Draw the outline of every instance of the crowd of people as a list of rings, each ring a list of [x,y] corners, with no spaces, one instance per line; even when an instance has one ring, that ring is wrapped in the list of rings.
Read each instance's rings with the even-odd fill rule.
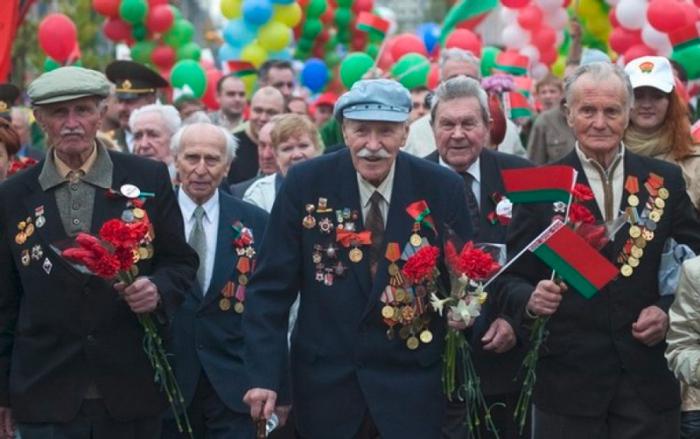
[[[470,52],[455,48],[442,51],[438,87],[410,89],[372,72],[340,96],[327,92],[312,100],[299,93],[294,67],[288,61],[270,60],[259,69],[257,87],[248,101],[244,82],[236,72],[223,76],[216,85],[219,110],[208,113],[199,100],[185,94],[163,104],[168,82],[149,67],[130,61],[114,61],[103,73],[80,67],[62,67],[35,78],[23,92],[9,84],[0,86],[0,370],[0,438],[240,438],[269,437],[321,439],[463,438],[482,437],[553,439],[700,438],[700,258],[693,257],[700,249],[700,147],[692,137],[689,105],[677,91],[684,73],[665,57],[640,57],[622,67],[601,59],[576,60],[563,80],[550,75],[535,83],[532,92],[539,112],[531,120],[509,119],[481,76],[480,60]],[[577,170],[577,183],[589,189],[590,222],[606,229],[609,240],[599,252],[620,270],[616,278],[588,299],[551,274],[551,269],[526,248],[564,211],[559,203],[514,204],[508,199],[502,171],[552,165],[565,165]],[[479,316],[469,325],[450,314],[438,314],[418,289],[402,288],[399,271],[409,256],[428,244],[442,249],[447,235],[478,243],[499,244],[519,258],[491,283]],[[131,282],[92,275],[60,254],[81,233],[97,234],[108,220],[144,221],[148,224],[149,251],[130,253],[136,268]],[[493,422],[466,423],[468,408],[458,395],[444,395],[441,374],[447,329],[461,331],[468,341],[488,411],[477,413]],[[186,411],[173,414],[142,344],[141,316],[155,316]],[[533,398],[523,429],[515,419],[533,322],[546,317],[548,332],[539,354]],[[399,313],[410,331],[395,331],[393,313]],[[179,415],[186,414],[193,432],[181,431]],[[444,258],[439,257],[438,271],[447,273]],[[15,105],[22,93],[30,106]]]

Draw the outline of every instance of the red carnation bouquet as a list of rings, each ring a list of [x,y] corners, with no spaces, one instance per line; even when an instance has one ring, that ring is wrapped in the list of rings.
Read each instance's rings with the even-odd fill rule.
[[[154,230],[143,207],[143,199],[133,199],[129,201],[138,209],[142,218],[125,221],[121,219],[112,219],[103,224],[97,236],[79,232],[75,239],[77,246],[63,250],[60,255],[73,262],[80,271],[108,280],[117,280],[129,285],[135,281],[138,274],[138,261],[152,258]],[[186,412],[185,402],[168,359],[166,350],[151,314],[137,314],[138,319],[144,330],[144,349],[155,372],[155,381],[160,384],[167,397],[172,409],[180,432],[186,431],[192,438],[192,430]]]

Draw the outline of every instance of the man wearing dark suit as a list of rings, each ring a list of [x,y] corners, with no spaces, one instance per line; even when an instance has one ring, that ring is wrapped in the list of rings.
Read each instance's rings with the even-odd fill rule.
[[[680,402],[679,385],[669,370],[664,357],[666,331],[668,327],[668,310],[673,298],[659,295],[658,277],[661,251],[669,237],[688,245],[696,252],[700,249],[700,224],[686,192],[680,169],[674,165],[630,153],[621,142],[633,96],[629,80],[618,66],[607,63],[592,63],[579,67],[567,81],[565,92],[569,112],[567,119],[577,138],[575,150],[556,163],[574,167],[578,172],[578,182],[591,188],[595,198],[585,204],[599,222],[610,224],[624,212],[631,213],[629,218],[600,253],[620,268],[620,275],[590,299],[549,280],[552,273],[530,253],[526,253],[498,283],[512,312],[526,321],[535,316],[550,316],[547,326],[549,333],[540,356],[534,393],[534,437],[539,439],[560,438],[679,438]],[[527,245],[550,224],[554,211],[551,205],[524,205],[516,214],[509,230],[508,252],[515,252]]]
[[[477,242],[505,244],[507,226],[511,217],[511,204],[507,199],[503,199],[504,187],[501,175],[501,169],[519,168],[532,166],[530,162],[514,155],[496,152],[488,148],[491,122],[486,94],[475,79],[459,76],[441,83],[432,99],[431,117],[437,149],[425,158],[457,172],[465,181],[466,200],[458,200],[466,203]],[[492,295],[485,303],[480,317],[472,330],[471,343],[474,355],[474,361],[488,405],[492,407],[492,417],[502,439],[519,437],[518,430],[513,419],[513,409],[517,401],[520,383],[515,380],[525,353],[525,344],[521,343],[516,347],[516,329],[513,320],[500,309],[496,295]],[[469,434],[463,419],[466,414],[465,403],[456,399],[448,403],[448,417],[444,432],[445,437],[463,438]],[[483,422],[479,427],[483,436],[490,436]],[[521,437],[530,437],[525,431]]]
[[[100,72],[76,67],[62,67],[39,77],[28,88],[38,122],[46,132],[50,148],[44,161],[0,186],[0,228],[3,238],[0,249],[0,414],[1,431],[7,434],[14,419],[23,438],[157,438],[160,430],[160,418],[167,404],[142,345],[144,334],[136,314],[154,313],[160,322],[177,308],[196,273],[197,258],[184,239],[182,222],[164,164],[108,151],[95,137],[104,111],[99,102],[109,93],[110,84]],[[105,222],[114,218],[148,216],[154,228],[154,256],[138,262],[139,277],[129,286],[80,272],[53,250],[80,232],[96,233]],[[140,195],[150,194],[140,208],[132,200]]]
[[[255,436],[253,424],[242,398],[249,385],[243,354],[244,347],[241,321],[245,306],[245,285],[254,265],[256,251],[264,233],[268,214],[263,210],[239,200],[217,189],[226,176],[228,167],[235,155],[235,140],[225,129],[209,123],[187,125],[174,136],[175,162],[181,182],[178,198],[189,242],[200,254],[201,269],[198,273],[198,281],[188,293],[172,324],[174,367],[196,438],[251,439]],[[164,423],[163,438],[188,437],[178,432],[173,419],[169,417]]]
[[[398,152],[407,135],[406,121],[411,107],[409,92],[393,80],[360,80],[336,104],[335,115],[341,122],[348,149],[297,165],[290,170],[273,207],[257,268],[250,285],[244,328],[252,387],[245,396],[253,417],[270,417],[277,401],[277,394],[288,374],[286,323],[289,308],[300,290],[299,312],[291,343],[291,388],[298,431],[302,438],[439,438],[445,409],[441,386],[441,360],[447,323],[428,308],[421,308],[422,294],[407,297],[420,316],[415,325],[426,334],[421,345],[416,335],[404,339],[405,331],[392,331],[382,318],[382,308],[393,301],[386,294],[391,263],[403,264],[400,256],[413,232],[435,245],[440,245],[447,224],[465,239],[471,238],[464,203],[453,203],[453,195],[463,193],[464,183],[455,175],[429,162]],[[437,228],[435,233],[408,214],[407,207],[423,200]],[[371,239],[365,240],[356,235],[344,241],[342,233],[371,232]]]
[[[273,174],[277,172],[277,165],[270,135],[275,124],[271,121],[264,124],[258,133],[258,147],[257,145],[259,167],[257,175],[253,177],[230,186],[231,194],[238,199],[242,199],[246,191],[254,182],[263,177]]]

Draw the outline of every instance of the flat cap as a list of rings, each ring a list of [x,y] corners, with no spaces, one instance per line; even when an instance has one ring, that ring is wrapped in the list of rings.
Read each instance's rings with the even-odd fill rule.
[[[334,109],[334,116],[339,122],[345,118],[353,120],[399,122],[403,122],[408,119],[411,108],[411,99],[409,91],[397,81],[386,79],[367,79],[356,82],[349,91],[343,94],[336,103]]]
[[[145,94],[156,92],[158,88],[163,88],[169,85],[168,81],[158,74],[158,73],[143,65],[133,61],[123,60],[117,60],[109,64],[106,68],[105,72],[108,79],[116,85],[115,91],[119,99],[134,99]]]
[[[110,84],[106,77],[100,72],[80,67],[68,66],[59,68],[43,74],[30,83],[27,91],[33,105],[42,105],[67,101],[89,96],[106,97],[110,94]]]

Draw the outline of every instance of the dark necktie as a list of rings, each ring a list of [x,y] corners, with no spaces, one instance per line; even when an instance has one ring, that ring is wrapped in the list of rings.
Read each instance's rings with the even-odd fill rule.
[[[478,202],[472,189],[474,178],[472,175],[467,172],[460,173],[464,181],[465,185],[466,201],[470,216],[472,227],[473,233],[475,236],[479,234],[480,215]]]
[[[365,224],[365,229],[371,231],[371,244],[369,254],[369,260],[372,279],[374,279],[376,272],[378,263],[381,257],[381,248],[383,241],[385,228],[380,206],[382,196],[379,192],[375,191],[370,198],[370,208],[366,217]]]

